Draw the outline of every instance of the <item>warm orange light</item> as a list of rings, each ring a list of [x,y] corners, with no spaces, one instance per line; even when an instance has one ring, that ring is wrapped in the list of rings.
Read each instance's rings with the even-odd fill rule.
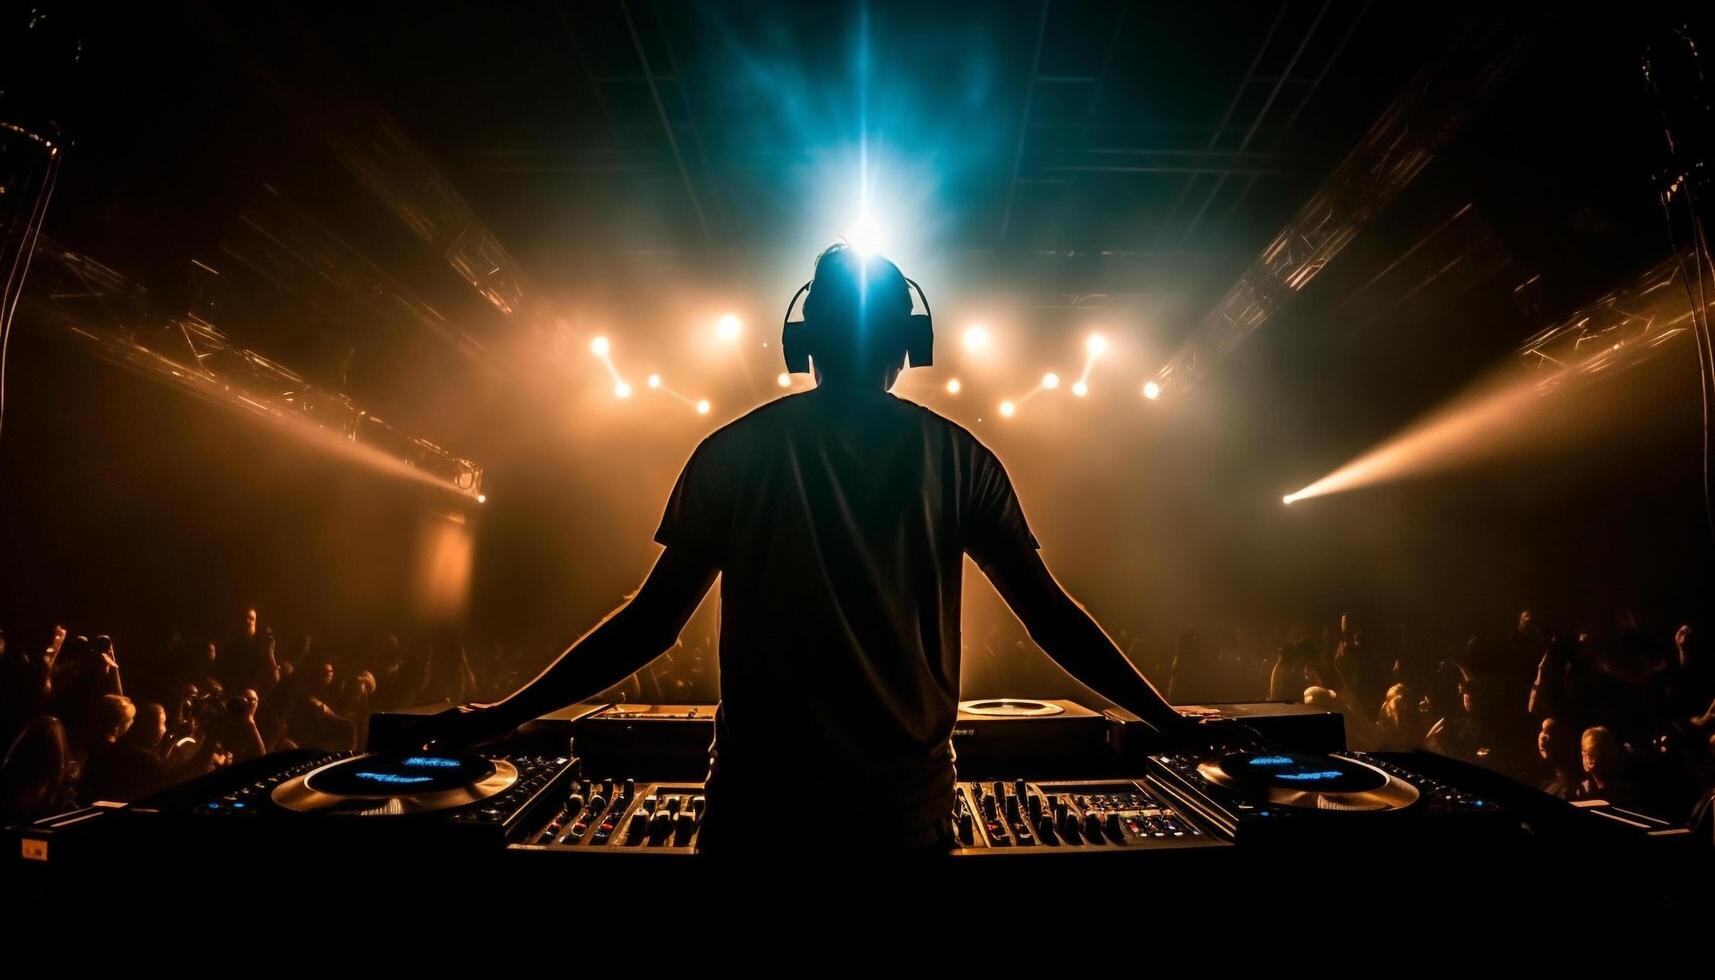
[[[608,339],[604,336],[598,336],[592,340],[590,347],[592,353],[599,357],[604,357],[608,355],[610,351],[610,344]]]
[[[1075,397],[1083,398],[1088,394],[1088,384],[1082,380],[1074,383],[1071,390]]]
[[[985,326],[979,325],[973,325],[965,330],[963,337],[963,344],[968,351],[979,352],[988,350],[992,343],[989,332]]]
[[[791,377],[789,373],[783,372],[777,376],[777,385],[782,388],[789,388],[792,383]]]
[[[737,340],[741,333],[741,322],[735,314],[726,314],[719,318],[716,325],[717,336],[723,341],[732,342]]]
[[[1158,399],[1162,392],[1161,386],[1156,382],[1152,380],[1147,382],[1143,386],[1142,393],[1147,399],[1154,400]]]
[[[956,378],[950,380],[945,384],[946,391],[950,394],[956,395],[960,393],[962,389],[961,382]]]
[[[707,415],[711,410],[711,403],[706,399],[701,399],[696,403],[695,408],[696,412],[700,415]]]
[[[1058,388],[1060,384],[1060,377],[1055,373],[1051,372],[1044,375],[1041,383],[1041,387],[1046,390],[1054,390]]]
[[[1000,403],[999,410],[1003,417],[1008,418],[1013,417],[1016,411],[1016,406],[1011,400]]]

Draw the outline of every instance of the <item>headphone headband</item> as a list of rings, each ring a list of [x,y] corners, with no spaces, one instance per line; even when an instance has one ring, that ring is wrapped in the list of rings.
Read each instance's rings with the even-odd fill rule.
[[[908,277],[904,277],[909,289],[915,290],[924,308],[924,314],[909,313],[897,323],[909,367],[927,367],[933,364],[933,338],[932,313],[926,294],[918,283]],[[783,358],[788,373],[810,373],[810,355],[807,319],[791,320],[791,313],[801,297],[805,297],[813,284],[812,280],[802,285],[793,295],[783,317],[781,341]]]

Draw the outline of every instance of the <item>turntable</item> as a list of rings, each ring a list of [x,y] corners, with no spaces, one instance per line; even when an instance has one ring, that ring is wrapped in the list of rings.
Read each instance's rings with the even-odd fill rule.
[[[1211,783],[1229,790],[1242,799],[1286,807],[1338,811],[1380,811],[1404,809],[1417,801],[1420,793],[1412,784],[1373,765],[1340,756],[1269,752],[1247,752],[1230,754],[1199,764],[1198,772]]]
[[[964,714],[987,718],[1034,718],[1055,716],[1065,713],[1065,706],[1059,703],[1030,699],[997,698],[959,702],[959,711]]]
[[[1064,778],[1109,775],[1111,721],[1106,716],[1072,701],[1002,697],[960,701],[952,737],[960,778],[973,779],[1014,778],[1018,776]]]
[[[1438,827],[1482,833],[1517,821],[1498,801],[1437,779],[1393,753],[1344,752],[1328,754],[1293,753],[1262,746],[1228,747],[1150,757],[1151,781],[1240,841],[1274,838],[1319,839],[1325,833],[1349,840],[1355,837],[1398,834],[1401,821],[1433,820]]]
[[[396,816],[446,810],[483,801],[502,793],[518,781],[519,769],[508,760],[438,755],[393,756],[365,754],[334,761],[282,782],[271,791],[271,801],[286,810],[301,813],[337,814],[355,816]]]
[[[168,819],[219,817],[222,824],[241,825],[262,821],[289,821],[299,834],[319,833],[317,825],[339,834],[361,825],[378,830],[400,824],[414,825],[439,818],[453,825],[492,834],[508,832],[520,818],[546,803],[572,777],[576,762],[569,757],[510,753],[492,756],[460,756],[431,754],[331,753],[296,750],[225,769],[127,808],[137,815],[159,815]]]

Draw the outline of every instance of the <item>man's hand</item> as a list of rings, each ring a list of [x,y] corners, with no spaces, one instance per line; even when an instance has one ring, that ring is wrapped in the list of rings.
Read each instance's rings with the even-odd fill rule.
[[[402,754],[421,752],[449,755],[457,755],[510,734],[520,724],[497,706],[469,704],[452,707],[432,715],[409,717],[380,737],[371,737],[372,748],[385,753]]]
[[[1161,732],[1183,732],[1197,724],[1181,716],[1122,653],[1082,607],[1063,590],[1034,549],[1025,549],[979,566],[1043,651],[1076,679]]]

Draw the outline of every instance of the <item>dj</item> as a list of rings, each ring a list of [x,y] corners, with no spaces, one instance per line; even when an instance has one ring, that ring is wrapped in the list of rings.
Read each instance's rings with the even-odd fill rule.
[[[670,647],[717,577],[721,578],[720,700],[706,790],[708,806],[698,841],[706,851],[777,837],[781,812],[856,794],[864,820],[848,843],[879,848],[935,847],[948,841],[956,773],[950,743],[959,691],[962,559],[969,554],[1048,655],[1079,680],[1159,729],[1186,724],[1046,569],[1007,474],[996,456],[965,429],[921,406],[888,394],[911,353],[914,367],[929,363],[928,316],[912,316],[911,285],[894,263],[836,244],[818,258],[803,306],[803,323],[788,323],[784,343],[789,369],[815,368],[816,389],[776,399],[710,435],[692,454],[672,492],[655,538],[665,548],[638,592],[525,687],[498,703],[451,708],[415,729],[445,750],[480,744],[552,710],[586,699],[637,671]]]

